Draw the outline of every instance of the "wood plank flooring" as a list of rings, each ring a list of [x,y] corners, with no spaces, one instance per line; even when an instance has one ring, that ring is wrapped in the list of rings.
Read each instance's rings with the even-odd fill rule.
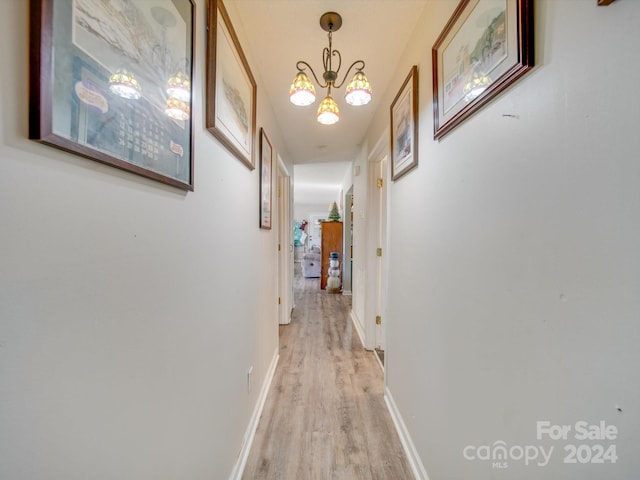
[[[351,297],[338,294],[329,294],[319,289],[319,279],[305,279],[296,270],[295,307],[291,324],[280,327],[280,358],[244,472],[243,480],[405,480],[414,479],[383,398],[383,376],[374,354],[363,349],[349,316]]]

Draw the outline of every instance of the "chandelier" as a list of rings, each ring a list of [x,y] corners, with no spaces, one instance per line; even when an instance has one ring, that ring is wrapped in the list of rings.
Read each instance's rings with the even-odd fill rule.
[[[191,81],[187,72],[189,68],[189,62],[185,57],[184,61],[179,61],[177,67],[171,70],[171,74],[166,82],[166,95],[165,114],[174,120],[188,121],[190,115]],[[168,73],[168,66],[171,62],[171,54],[167,46],[166,29],[176,26],[176,20],[171,12],[162,7],[156,6],[151,8],[151,14],[154,19],[162,28],[162,45],[156,44],[153,48],[154,59],[160,64],[163,72]],[[137,100],[141,98],[143,89],[132,71],[120,67],[109,77],[109,89],[114,94],[128,100]]]
[[[178,120],[188,120],[190,113],[190,98],[191,92],[190,79],[188,74],[181,70],[176,70],[169,78],[166,85],[167,100],[165,109],[165,113],[171,118]],[[138,100],[142,95],[142,89],[134,74],[125,69],[119,69],[109,77],[109,88],[111,92],[123,98],[130,100]]]
[[[339,120],[340,114],[338,106],[331,96],[332,88],[339,89],[344,83],[351,70],[355,68],[356,73],[348,84],[345,91],[345,100],[351,105],[356,106],[365,105],[371,100],[372,94],[371,86],[363,70],[365,66],[364,61],[358,60],[352,63],[341,81],[337,82],[342,60],[340,52],[332,47],[332,33],[340,29],[342,22],[341,16],[335,12],[326,12],[320,18],[320,27],[328,33],[329,46],[323,49],[323,63],[324,71],[322,75],[323,82],[319,80],[311,66],[306,61],[298,61],[296,65],[298,72],[294,79],[290,88],[289,97],[292,104],[300,106],[307,106],[312,104],[316,98],[314,85],[305,71],[305,66],[311,73],[319,86],[327,89],[327,94],[320,104],[317,113],[317,121],[322,124],[327,125],[335,124]],[[337,68],[333,69],[333,56],[337,61]]]

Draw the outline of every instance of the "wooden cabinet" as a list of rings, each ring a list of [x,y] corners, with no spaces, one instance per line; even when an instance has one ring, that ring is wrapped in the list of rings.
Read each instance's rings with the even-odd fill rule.
[[[342,248],[343,244],[343,222],[336,222],[326,221],[321,223],[321,289],[326,289],[330,258],[330,252],[339,252],[340,268],[342,272],[343,252]]]

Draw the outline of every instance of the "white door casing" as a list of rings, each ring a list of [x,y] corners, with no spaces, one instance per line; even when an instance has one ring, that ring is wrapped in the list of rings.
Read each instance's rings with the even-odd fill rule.
[[[278,157],[277,197],[278,219],[278,293],[279,301],[278,320],[280,324],[287,324],[291,322],[291,314],[293,307],[294,296],[293,293],[293,267],[294,263],[293,228],[291,216],[291,179],[280,157]]]

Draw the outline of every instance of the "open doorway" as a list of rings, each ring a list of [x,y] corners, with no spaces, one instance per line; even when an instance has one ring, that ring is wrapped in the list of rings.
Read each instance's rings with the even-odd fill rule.
[[[351,171],[351,162],[325,162],[321,163],[294,164],[293,198],[293,224],[298,240],[294,249],[294,256],[296,264],[296,275],[299,267],[303,277],[308,278],[321,277],[321,286],[326,286],[329,263],[329,259],[323,259],[323,223],[329,219],[329,215],[335,205],[338,211],[339,221],[344,222],[349,213],[344,205],[344,190],[352,186]],[[324,254],[329,255],[332,250],[341,252],[339,260],[342,271],[341,280],[344,280],[345,256],[344,234],[341,234],[339,248],[324,249]]]

